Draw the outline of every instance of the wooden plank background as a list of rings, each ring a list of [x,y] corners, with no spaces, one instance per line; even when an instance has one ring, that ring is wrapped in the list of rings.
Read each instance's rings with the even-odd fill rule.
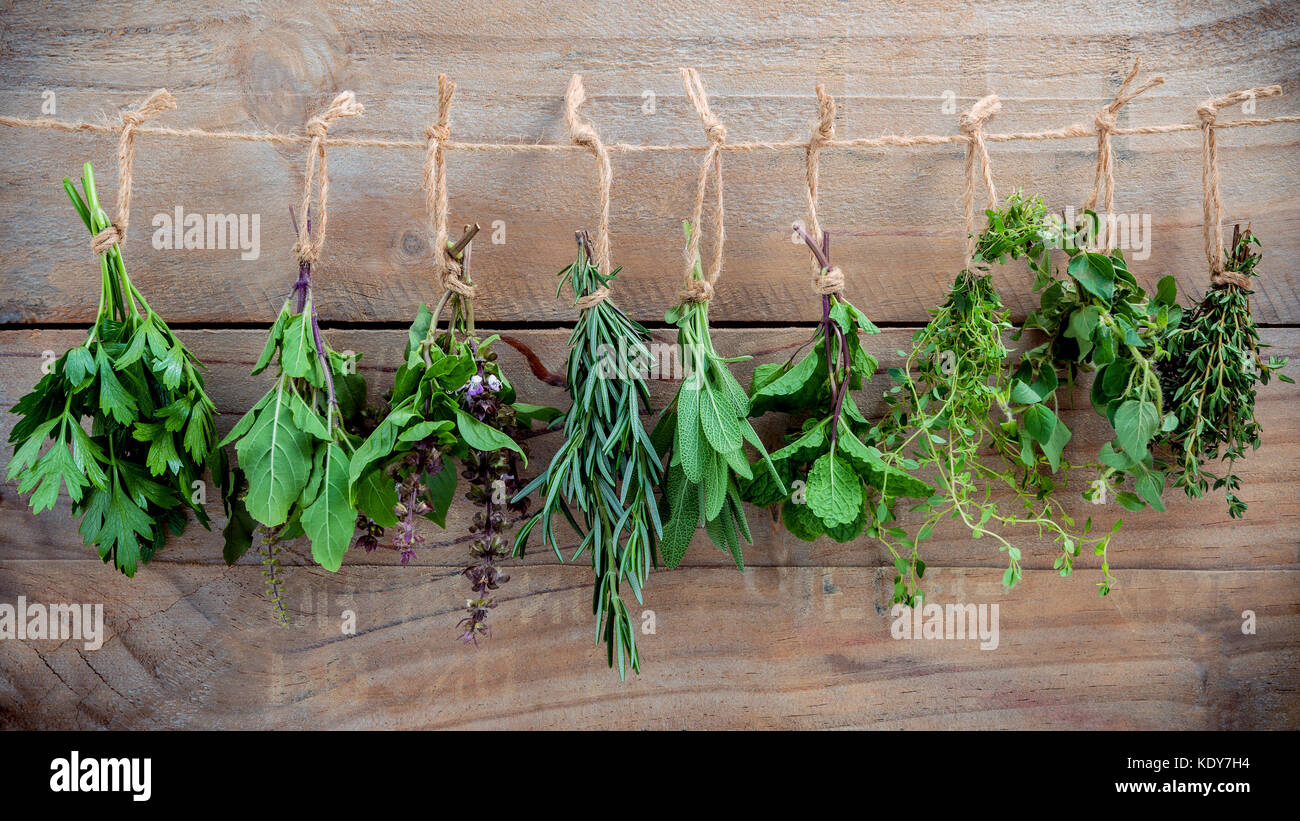
[[[1296,386],[1273,384],[1260,393],[1264,446],[1243,465],[1248,517],[1230,522],[1219,499],[1195,504],[1171,492],[1169,513],[1128,514],[1111,559],[1121,584],[1100,600],[1091,556],[1070,580],[1054,576],[1051,547],[1026,539],[1025,581],[1012,592],[1000,588],[1000,557],[953,529],[927,546],[931,601],[998,602],[1002,645],[986,652],[970,642],[898,642],[889,637],[889,559],[877,544],[800,543],[750,510],[756,541],[742,576],[702,538],[678,570],[654,574],[646,593],[658,630],[641,638],[646,673],[621,684],[592,640],[588,568],[560,564],[542,549],[512,565],[491,639],[477,650],[455,642],[469,511],[459,506],[409,568],[388,551],[349,554],[340,574],[322,572],[300,545],[285,560],[293,629],[273,625],[255,560],[225,568],[216,535],[193,526],[132,581],[120,577],[83,548],[65,504],[34,518],[9,483],[0,488],[0,600],[105,602],[106,645],[89,653],[76,642],[0,641],[0,727],[41,727],[1198,728],[1300,727],[1300,468]],[[583,72],[591,100],[585,111],[610,143],[704,142],[675,70],[697,66],[731,141],[802,139],[815,112],[814,84],[823,81],[839,103],[839,136],[955,132],[956,113],[992,90],[1004,100],[992,130],[1033,130],[1091,121],[1138,55],[1169,81],[1126,106],[1120,124],[1191,122],[1198,101],[1273,81],[1292,92],[1300,69],[1300,7],[1293,3],[1121,1],[1063,10],[1047,2],[688,2],[527,4],[251,2],[0,3],[1,114],[35,117],[52,91],[60,120],[98,119],[166,85],[180,103],[161,125],[292,131],[344,87],[355,90],[367,115],[338,125],[335,133],[418,140],[433,112],[438,71],[458,81],[451,131],[463,141],[563,142],[561,97],[570,72]],[[140,137],[127,256],[134,280],[211,368],[209,382],[226,430],[265,386],[246,374],[294,275],[288,207],[298,199],[304,148]],[[821,211],[854,300],[887,329],[869,347],[889,365],[961,265],[960,146],[825,152]],[[40,375],[41,354],[75,345],[94,312],[96,266],[57,181],[93,159],[106,198],[116,185],[112,138],[0,128],[0,405],[8,409]],[[330,231],[318,277],[318,302],[334,347],[359,351],[374,394],[386,388],[416,302],[437,298],[419,182],[420,151],[332,149]],[[594,174],[590,156],[450,154],[452,222],[504,223],[504,244],[476,244],[481,321],[523,340],[557,371],[572,310],[553,296],[554,273],[570,260],[572,230],[592,223]],[[808,291],[806,253],[789,242],[788,222],[804,216],[801,153],[726,155],[727,263],[712,310],[723,352],[776,351],[803,338],[818,306]],[[1277,354],[1300,356],[1298,125],[1223,131],[1221,157],[1226,220],[1250,221],[1266,243],[1255,312]],[[680,285],[680,219],[689,213],[697,154],[615,155],[613,238],[620,304],[670,339],[661,317]],[[1204,288],[1198,133],[1116,138],[1118,210],[1152,216],[1152,257],[1134,265],[1144,283],[1172,272],[1189,295]],[[1082,202],[1092,181],[1094,140],[993,144],[993,173],[1001,191],[1024,185],[1059,205]],[[153,250],[150,218],[180,206],[190,213],[259,213],[262,252]],[[520,356],[503,354],[526,399],[562,405],[563,394],[530,378]],[[1034,303],[1025,272],[1007,268],[997,284],[1018,318]],[[1069,417],[1079,455],[1095,449],[1105,434],[1085,403]],[[1300,112],[1286,97],[1260,102],[1257,116]],[[1108,523],[1123,510],[1078,502],[1074,509]],[[534,439],[534,470],[554,451],[555,434]],[[357,636],[339,635],[340,612],[357,613]],[[1258,634],[1241,633],[1242,611],[1257,613]],[[653,390],[660,407],[676,386],[661,381]]]

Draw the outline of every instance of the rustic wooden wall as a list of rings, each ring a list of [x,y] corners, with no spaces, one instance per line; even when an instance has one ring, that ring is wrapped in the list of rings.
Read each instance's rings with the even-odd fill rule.
[[[1128,514],[1111,561],[1121,585],[1099,600],[1090,557],[1070,580],[1054,576],[1050,548],[1028,541],[1023,585],[1003,591],[999,557],[955,530],[938,535],[928,552],[931,601],[999,602],[1002,647],[985,652],[968,642],[896,642],[889,637],[889,560],[876,544],[799,543],[750,510],[757,540],[742,576],[702,539],[679,570],[655,574],[647,591],[658,633],[641,637],[646,673],[621,685],[591,640],[589,571],[538,552],[513,567],[491,639],[477,650],[455,643],[467,512],[460,508],[409,568],[388,552],[349,555],[340,574],[321,572],[300,548],[286,562],[294,628],[273,625],[255,561],[224,567],[217,536],[193,527],[132,581],[121,578],[82,547],[65,505],[34,518],[9,483],[0,488],[0,600],[105,602],[108,640],[92,653],[73,642],[0,641],[0,727],[810,727],[1300,727],[1300,467],[1299,390],[1275,383],[1260,395],[1265,445],[1242,470],[1249,516],[1233,523],[1218,500],[1195,504],[1171,494],[1168,514]],[[177,1],[172,3],[0,2],[1,114],[39,117],[44,92],[53,91],[59,119],[94,119],[166,85],[180,102],[163,125],[292,131],[340,89],[353,88],[367,111],[335,132],[418,140],[435,104],[435,74],[446,70],[459,84],[451,129],[458,140],[562,142],[561,97],[570,72],[585,73],[590,115],[608,142],[703,142],[675,69],[696,65],[732,141],[802,138],[815,111],[813,84],[824,81],[839,103],[838,134],[953,133],[958,111],[991,90],[1004,100],[993,130],[1031,130],[1092,121],[1137,55],[1169,81],[1123,109],[1120,124],[1189,122],[1200,99],[1274,81],[1293,91],[1300,69],[1300,6],[1294,3],[1118,1],[1065,8],[1049,2],[691,2],[526,4]],[[140,138],[128,255],[135,280],[211,368],[210,386],[227,429],[264,387],[246,374],[294,273],[287,208],[297,200],[305,152],[298,147]],[[960,147],[826,152],[821,210],[854,299],[888,330],[869,345],[888,364],[961,265]],[[39,376],[42,351],[68,348],[95,311],[95,267],[57,181],[94,159],[103,191],[114,190],[113,139],[0,128],[0,406],[10,407]],[[345,148],[331,152],[331,228],[318,279],[318,301],[334,347],[360,351],[375,393],[384,389],[416,301],[436,298],[419,183],[420,152]],[[450,156],[452,221],[505,222],[505,244],[477,243],[482,320],[523,340],[558,369],[572,310],[553,298],[553,273],[569,261],[572,230],[592,222],[593,163],[584,154],[458,155]],[[728,256],[713,312],[719,346],[734,353],[776,349],[801,338],[817,307],[807,289],[807,259],[784,228],[803,213],[801,156],[727,155]],[[1221,135],[1226,219],[1252,222],[1267,252],[1254,309],[1277,353],[1299,356],[1300,125],[1230,130]],[[615,156],[613,235],[620,305],[658,327],[679,286],[680,220],[689,211],[695,154]],[[1198,133],[1116,139],[1118,209],[1153,217],[1152,258],[1135,266],[1147,284],[1170,272],[1194,295],[1204,287]],[[1002,191],[1024,184],[1061,204],[1082,201],[1090,184],[1095,143],[1084,140],[993,145],[994,176]],[[185,211],[261,214],[261,257],[244,262],[237,251],[155,251],[148,242],[153,214]],[[1019,317],[1033,301],[1024,272],[1006,269],[997,283]],[[1070,417],[1080,455],[1104,437],[1087,405]],[[525,376],[521,358],[505,354],[527,398],[559,404],[564,395]],[[1287,97],[1259,103],[1259,116],[1300,111]],[[358,635],[340,636],[339,613],[356,611]],[[535,467],[556,447],[552,434],[535,440]],[[1258,614],[1258,634],[1242,635],[1242,611]],[[1075,506],[1108,522],[1122,510]],[[660,405],[674,385],[655,384]]]

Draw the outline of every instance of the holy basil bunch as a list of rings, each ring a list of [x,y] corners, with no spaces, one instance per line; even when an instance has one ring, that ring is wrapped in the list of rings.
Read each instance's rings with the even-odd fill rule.
[[[1200,303],[1184,313],[1180,322],[1171,324],[1167,343],[1169,358],[1161,364],[1166,403],[1178,422],[1167,435],[1173,484],[1192,498],[1202,497],[1210,488],[1224,489],[1230,516],[1241,517],[1248,506],[1236,495],[1241,483],[1234,470],[1235,462],[1260,445],[1260,427],[1255,415],[1256,386],[1268,384],[1274,374],[1287,383],[1295,381],[1278,371],[1288,363],[1286,357],[1261,357],[1257,328],[1250,312],[1249,299],[1253,291],[1231,278],[1209,289]],[[1249,281],[1261,256],[1250,247],[1260,243],[1248,227],[1244,233],[1235,225],[1231,246],[1226,250],[1225,271]],[[1208,469],[1215,461],[1224,463],[1222,475]]]
[[[678,347],[685,375],[673,403],[662,415],[651,437],[661,458],[667,458],[666,487],[659,506],[664,529],[659,551],[669,569],[679,564],[701,522],[713,543],[732,557],[737,567],[744,569],[740,540],[753,544],[743,508],[739,483],[754,478],[744,446],[748,441],[755,449],[779,486],[784,487],[767,458],[764,447],[748,420],[749,402],[746,394],[727,366],[750,357],[723,358],[716,352],[710,339],[707,301],[686,301],[666,312],[666,321],[678,325]],[[694,280],[703,280],[698,253],[694,262]],[[686,221],[682,224],[689,243],[692,226]]]
[[[16,452],[8,467],[7,479],[17,481],[19,493],[31,492],[30,505],[37,514],[54,506],[62,486],[66,491],[86,545],[95,547],[102,560],[130,577],[162,548],[169,531],[178,535],[184,530],[188,508],[206,528],[210,522],[195,490],[213,456],[215,407],[205,392],[201,364],[153,310],[127,275],[120,247],[116,244],[100,255],[101,291],[96,319],[85,342],[63,354],[29,393],[11,411],[22,416],[9,435]],[[98,203],[92,165],[85,163],[82,182],[85,199],[66,177],[63,186],[92,237],[112,225]],[[90,418],[89,434],[82,426]]]
[[[395,528],[394,544],[406,564],[424,539],[416,530],[417,519],[422,517],[442,527],[458,485],[457,462],[468,485],[465,498],[479,508],[470,526],[472,563],[463,572],[476,596],[466,602],[466,616],[457,624],[462,640],[473,643],[490,633],[486,616],[496,606],[492,593],[509,578],[499,566],[510,551],[508,533],[514,517],[527,512],[527,500],[512,500],[522,486],[520,469],[528,463],[523,440],[535,422],[547,423],[560,413],[555,409],[515,402],[515,389],[502,371],[490,346],[500,337],[478,338],[473,329],[472,306],[467,296],[447,291],[433,312],[421,303],[409,332],[401,366],[396,373],[386,412],[351,460],[348,479],[351,497],[360,511],[361,543],[369,550],[375,549],[386,528]],[[449,253],[463,265],[463,276],[468,285],[470,250],[467,239],[458,250],[449,244]],[[447,327],[440,332],[437,321],[446,307],[452,315]]]

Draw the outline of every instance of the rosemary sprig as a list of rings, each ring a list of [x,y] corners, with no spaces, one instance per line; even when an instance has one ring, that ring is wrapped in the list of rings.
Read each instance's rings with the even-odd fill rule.
[[[663,531],[654,494],[663,470],[640,415],[650,410],[649,390],[641,369],[650,359],[648,331],[618,308],[609,296],[582,310],[570,337],[566,384],[573,403],[560,421],[565,439],[546,470],[519,493],[516,500],[538,490],[542,500],[540,510],[517,532],[514,555],[523,556],[531,530],[540,525],[543,541],[564,561],[552,521],[558,511],[582,538],[570,561],[589,551],[595,576],[592,607],[596,620],[596,641],[605,640],[609,666],[617,661],[620,678],[625,678],[627,666],[640,673],[640,660],[631,617],[620,594],[620,583],[625,579],[639,604],[651,565],[657,565],[656,542]],[[621,269],[603,275],[593,260],[588,236],[579,232],[577,260],[560,272],[557,297],[566,284],[578,300],[610,285]]]
[[[1209,289],[1199,304],[1184,313],[1180,322],[1171,327],[1167,342],[1170,357],[1161,365],[1166,401],[1178,422],[1165,440],[1171,452],[1170,463],[1174,486],[1183,488],[1188,497],[1199,498],[1211,488],[1224,489],[1230,517],[1242,517],[1247,506],[1237,495],[1241,482],[1234,470],[1235,462],[1260,445],[1260,426],[1255,415],[1256,385],[1266,385],[1275,372],[1282,381],[1295,382],[1290,376],[1278,373],[1287,363],[1287,358],[1271,356],[1266,361],[1261,357],[1258,331],[1249,310],[1252,291],[1229,282]],[[1248,278],[1258,276],[1254,268],[1261,257],[1250,248],[1260,243],[1249,227],[1243,232],[1238,224],[1226,255],[1225,270]],[[1211,472],[1206,466],[1216,461],[1224,463],[1221,475]]]

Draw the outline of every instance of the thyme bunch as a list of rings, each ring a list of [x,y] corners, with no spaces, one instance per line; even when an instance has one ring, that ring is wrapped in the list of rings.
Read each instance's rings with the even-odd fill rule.
[[[1267,384],[1275,373],[1281,381],[1294,382],[1290,376],[1278,373],[1287,363],[1286,357],[1261,357],[1258,331],[1250,312],[1250,290],[1228,281],[1219,286],[1212,286],[1197,305],[1183,313],[1181,321],[1170,328],[1167,343],[1169,358],[1160,364],[1166,401],[1178,422],[1165,440],[1171,453],[1169,461],[1175,487],[1182,487],[1189,498],[1200,498],[1211,488],[1224,490],[1230,517],[1242,517],[1248,506],[1237,495],[1241,482],[1234,469],[1236,461],[1260,446],[1260,426],[1255,416],[1256,386]],[[1244,232],[1236,225],[1230,247],[1225,251],[1225,270],[1247,278],[1259,276],[1254,269],[1262,256],[1251,249],[1260,243],[1248,226]],[[1216,461],[1223,464],[1222,473],[1211,472],[1207,467]]]

